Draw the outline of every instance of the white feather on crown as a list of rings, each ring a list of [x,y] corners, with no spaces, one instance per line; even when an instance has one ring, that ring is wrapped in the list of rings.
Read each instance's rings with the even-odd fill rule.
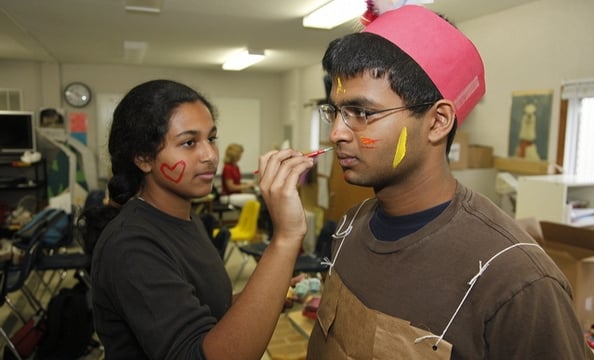
[[[375,12],[379,15],[387,11],[391,10],[396,9],[405,5],[420,5],[429,3],[433,3],[433,0],[373,0],[374,8]]]

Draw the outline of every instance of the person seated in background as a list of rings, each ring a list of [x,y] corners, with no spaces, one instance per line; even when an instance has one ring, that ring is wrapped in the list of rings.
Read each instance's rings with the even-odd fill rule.
[[[222,193],[220,201],[224,203],[229,203],[238,207],[243,207],[247,201],[253,200],[257,200],[256,194],[247,191],[255,189],[255,183],[252,181],[242,181],[242,175],[238,163],[242,156],[244,149],[242,145],[234,143],[230,143],[226,148],[224,160],[224,166],[222,174]]]

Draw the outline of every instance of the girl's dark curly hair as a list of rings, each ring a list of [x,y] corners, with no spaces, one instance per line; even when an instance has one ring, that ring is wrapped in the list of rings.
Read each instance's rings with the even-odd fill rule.
[[[183,103],[201,102],[207,107],[214,120],[215,116],[215,108],[205,97],[186,85],[170,80],[152,80],[136,86],[127,93],[115,109],[109,136],[108,147],[111,163],[112,176],[108,184],[108,188],[110,203],[105,209],[95,209],[83,211],[81,218],[89,226],[93,227],[92,236],[98,236],[101,229],[119,212],[118,208],[138,193],[144,181],[144,175],[133,160],[139,155],[148,159],[154,159],[163,146],[164,138],[169,128],[169,120],[174,110]]]

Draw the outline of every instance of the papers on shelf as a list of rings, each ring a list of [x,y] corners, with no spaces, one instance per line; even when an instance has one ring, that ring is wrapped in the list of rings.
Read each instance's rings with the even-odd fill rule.
[[[577,226],[594,226],[594,208],[572,208],[570,211],[570,220],[572,225]]]

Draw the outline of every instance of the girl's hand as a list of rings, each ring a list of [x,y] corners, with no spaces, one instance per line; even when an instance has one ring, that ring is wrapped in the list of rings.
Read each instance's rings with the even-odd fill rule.
[[[259,186],[261,194],[267,206],[273,225],[275,238],[292,246],[301,247],[301,242],[307,230],[304,210],[297,187],[300,175],[311,168],[314,163],[313,159],[306,157],[300,152],[290,149],[267,152],[259,158],[259,167],[260,181]]]

